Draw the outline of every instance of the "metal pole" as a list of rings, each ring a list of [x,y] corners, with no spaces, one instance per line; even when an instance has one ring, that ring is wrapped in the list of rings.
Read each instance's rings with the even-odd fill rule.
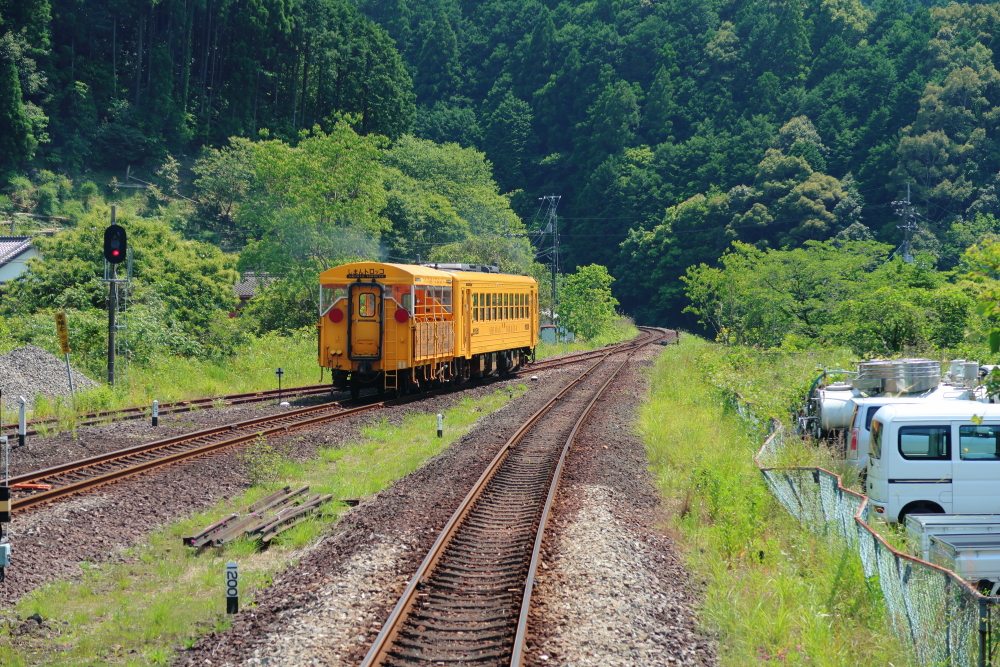
[[[27,402],[24,396],[19,396],[19,405],[18,441],[19,447],[23,447],[26,443],[26,406]]]
[[[988,606],[985,600],[979,600],[979,654],[978,667],[986,667],[987,631],[987,625],[989,610]]]
[[[71,391],[71,397],[75,398],[75,391],[72,377],[71,373],[71,369],[69,359],[69,355],[68,353],[64,355],[70,391]]]
[[[115,344],[116,322],[117,298],[117,264],[111,264],[111,280],[109,284],[108,325],[107,377],[109,386],[114,387],[115,383]],[[111,225],[116,224],[116,206],[111,206]]]
[[[152,403],[152,426],[157,428],[158,424],[159,409],[158,406],[158,400],[154,400]]]

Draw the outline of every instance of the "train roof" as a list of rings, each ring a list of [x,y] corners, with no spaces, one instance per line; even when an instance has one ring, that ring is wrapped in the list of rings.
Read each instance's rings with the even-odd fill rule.
[[[454,280],[468,284],[475,282],[481,284],[510,284],[515,283],[536,284],[535,278],[511,274],[490,273],[478,272],[461,269],[450,270],[438,269],[423,265],[374,262],[357,262],[330,268],[319,275],[322,284],[350,282],[356,280],[377,280],[385,283],[408,284],[415,283],[431,285],[452,285]]]

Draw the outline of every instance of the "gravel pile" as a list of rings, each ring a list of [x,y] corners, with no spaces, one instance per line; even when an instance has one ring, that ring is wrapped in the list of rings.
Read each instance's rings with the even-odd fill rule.
[[[28,401],[28,408],[32,408],[36,395],[41,394],[48,397],[69,396],[70,390],[66,372],[65,361],[38,346],[30,345],[12,351],[0,356],[0,390],[5,409],[18,409],[18,397],[23,395]],[[72,373],[75,390],[83,390],[98,386],[96,382],[73,368]]]

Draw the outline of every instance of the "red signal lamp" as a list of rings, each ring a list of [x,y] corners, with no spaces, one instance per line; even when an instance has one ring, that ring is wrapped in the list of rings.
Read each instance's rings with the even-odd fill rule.
[[[406,309],[402,308],[397,308],[395,312],[394,317],[397,323],[404,324],[409,320],[410,314]]]
[[[328,316],[331,322],[335,323],[339,323],[344,320],[344,315],[343,311],[337,308],[332,308],[329,312]]]

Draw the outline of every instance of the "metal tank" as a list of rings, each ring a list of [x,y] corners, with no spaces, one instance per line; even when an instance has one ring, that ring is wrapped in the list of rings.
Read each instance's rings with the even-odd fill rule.
[[[819,391],[819,405],[820,427],[823,433],[828,433],[833,430],[846,428],[850,426],[856,404],[851,400],[861,394],[850,385],[832,385]]]
[[[857,389],[870,393],[914,394],[930,391],[939,385],[941,377],[941,362],[928,359],[916,359],[874,360],[858,363],[858,374],[853,381],[853,386]]]

